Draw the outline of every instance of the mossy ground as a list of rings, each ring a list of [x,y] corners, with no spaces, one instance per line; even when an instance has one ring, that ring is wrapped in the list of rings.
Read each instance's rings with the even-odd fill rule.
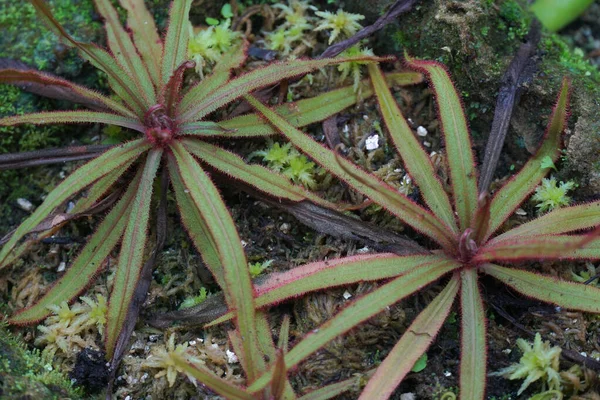
[[[423,2],[378,37],[377,54],[400,53],[405,49],[417,57],[438,60],[447,65],[464,100],[477,152],[481,155],[494,112],[495,95],[503,73],[525,35],[530,17],[522,1],[483,0],[449,1]],[[560,176],[578,180],[580,187],[575,195],[585,199],[600,188],[600,168],[588,168],[598,163],[600,113],[597,102],[600,97],[599,74],[558,35],[544,34],[540,47],[538,72],[519,102],[498,173],[500,179],[521,166],[542,133],[562,77],[568,75],[574,83],[570,138]],[[228,188],[226,180],[217,182],[232,211],[251,262],[274,259],[272,270],[286,269],[302,263],[356,253],[363,245],[322,235],[299,224],[293,217],[267,206],[245,194]],[[294,385],[308,390],[371,369],[381,361],[415,315],[422,310],[439,288],[433,287],[401,303],[327,346],[302,365],[293,379]],[[49,32],[40,35],[40,28],[27,6],[17,10],[5,2],[0,3],[0,26],[16,27],[0,40],[0,56],[21,58],[35,66],[101,90],[106,88],[101,76],[60,46]],[[217,290],[197,254],[190,246],[172,207],[170,211],[169,241],[157,266],[146,307],[148,312],[176,309],[185,298],[196,295],[202,286]],[[57,260],[69,260],[78,244],[41,246],[9,275],[0,276],[1,299],[15,307],[25,305],[57,277]],[[396,393],[413,392],[420,398],[435,398],[457,385],[459,350],[459,323],[450,318],[430,352],[426,370],[409,376]],[[182,376],[171,389],[162,378],[146,384],[155,372],[139,366],[166,333],[139,325],[131,355],[126,359],[117,385],[121,395],[187,396],[195,390]],[[57,166],[0,173],[0,232],[5,232],[27,214],[15,206],[15,200],[23,196],[38,205],[42,196],[73,166]],[[374,133],[378,117],[372,100],[344,112],[339,119],[351,132],[344,139],[355,161],[396,185],[400,177],[392,172],[402,165],[394,157],[393,148],[384,142],[379,150],[368,155],[363,146],[365,136]],[[590,343],[597,339],[598,321],[578,313],[558,315],[552,325],[532,315],[529,309],[506,299],[505,293],[486,293],[489,302],[499,303],[530,329],[554,336],[562,346],[591,353]],[[347,302],[345,291],[355,297],[374,288],[365,284],[314,295],[277,308],[270,319],[275,333],[284,313],[292,315],[291,342],[328,319]],[[0,131],[0,152],[31,150],[75,143],[88,143],[101,132],[97,126],[35,128],[29,126]],[[424,85],[403,91],[397,96],[407,116],[430,131],[427,140],[434,151],[442,147],[431,94]],[[77,38],[102,42],[102,29],[89,1],[79,2],[75,9],[71,0],[52,0],[50,5],[60,13],[59,19]],[[504,351],[522,334],[490,308],[488,329],[489,349],[488,371],[497,370],[518,359],[516,352],[509,355]],[[67,106],[0,85],[0,116]],[[225,332],[220,327],[207,331],[197,328],[176,328],[179,342],[212,336],[219,347],[226,348]],[[309,97],[334,86],[335,78],[318,75],[314,84],[295,87],[297,97]],[[378,208],[372,206],[361,213],[362,219],[399,231],[404,228]],[[519,383],[491,377],[487,393],[498,398],[517,391]],[[212,7],[208,15],[218,15],[219,1],[195,1],[191,19],[203,22],[206,6]],[[332,184],[325,193],[332,199],[360,203],[363,199],[350,193],[340,185]],[[345,8],[375,18],[378,13],[371,3],[367,11],[364,1],[345,1]],[[168,0],[155,0],[147,2],[163,29]],[[265,148],[264,140],[256,140],[234,147],[241,155]],[[562,265],[537,265],[536,268],[570,279],[570,272]],[[19,280],[29,282],[27,296],[15,300]],[[89,229],[85,222],[73,231],[83,237]],[[36,332],[28,328],[19,330],[31,340]],[[525,205],[528,217],[535,215],[534,205]],[[319,125],[310,129],[319,138],[323,133]],[[326,45],[321,42],[314,50],[317,55]],[[565,333],[566,328],[578,330],[576,336]],[[106,288],[105,276],[96,285]],[[378,0],[381,8],[392,1]],[[583,265],[573,265],[574,270],[584,270]],[[356,391],[344,398],[356,398]]]

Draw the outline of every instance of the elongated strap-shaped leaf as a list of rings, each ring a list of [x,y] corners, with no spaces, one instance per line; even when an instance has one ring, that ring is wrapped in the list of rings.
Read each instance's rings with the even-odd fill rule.
[[[589,203],[570,207],[558,208],[548,213],[528,222],[510,230],[507,232],[494,238],[494,242],[519,237],[527,237],[535,235],[561,234],[591,228],[600,225],[600,201],[596,201]]]
[[[359,387],[362,381],[371,377],[376,370],[372,369],[363,374],[347,379],[343,381],[325,386],[311,392],[299,398],[299,400],[326,400],[331,399],[345,392]]]
[[[117,180],[129,167],[135,160],[131,160],[131,162],[125,164],[120,167],[113,170],[93,184],[86,192],[86,196],[78,201],[70,212],[71,214],[75,214],[84,212],[95,205],[100,199],[113,185]]]
[[[218,170],[236,179],[246,182],[261,191],[280,199],[285,199],[297,202],[305,200],[309,200],[317,204],[333,209],[339,209],[337,205],[324,200],[300,186],[292,184],[287,178],[280,174],[259,165],[249,165],[240,157],[215,145],[202,141],[186,139],[182,141],[187,150]]]
[[[154,19],[146,7],[143,0],[119,0],[121,6],[127,10],[127,26],[131,29],[134,42],[147,68],[153,83],[156,88],[161,87],[161,65],[163,48],[161,39],[158,34]]]
[[[192,200],[188,190],[183,182],[175,161],[173,156],[169,156],[169,171],[172,184],[175,192],[177,204],[180,211],[182,221],[193,243],[198,250],[204,262],[213,275],[218,285],[222,288],[226,287],[223,269],[219,255],[217,250],[217,246],[210,234],[202,215],[196,205]],[[223,290],[226,296],[229,293],[225,290]]]
[[[420,313],[393,348],[385,359],[379,366],[361,394],[359,400],[382,399],[388,399],[398,385],[411,370],[414,364],[429,347],[431,343],[441,328],[450,311],[458,292],[460,284],[456,273],[440,294]]]
[[[55,88],[59,87],[64,90],[73,92],[77,95],[86,99],[91,103],[84,105],[89,106],[94,103],[99,107],[110,109],[126,117],[136,118],[135,114],[120,103],[115,101],[92,90],[63,79],[33,70],[2,69],[0,72],[0,83],[4,83],[20,85],[24,84],[33,83],[50,86]],[[66,99],[71,97],[65,93],[60,99]],[[74,96],[73,101],[78,102]]]
[[[236,311],[237,323],[241,335],[244,339],[244,353],[249,367],[247,371],[249,380],[254,380],[253,371],[262,369],[264,362],[258,343],[255,322],[255,313],[253,289],[244,252],[236,229],[232,219],[216,188],[210,179],[190,153],[178,141],[171,145],[183,183],[206,225],[218,252],[223,268],[226,287],[222,288],[229,293],[230,308]]]
[[[310,355],[327,344],[331,340],[378,313],[416,291],[433,282],[454,269],[461,267],[458,263],[452,260],[443,259],[438,261],[425,264],[417,265],[407,273],[396,278],[372,292],[356,300],[341,311],[333,318],[311,332],[288,353],[285,358],[285,363],[288,368],[293,368]],[[250,392],[256,392],[269,382],[272,376],[272,369],[248,387]]]
[[[460,271],[461,287],[461,349],[459,394],[461,399],[470,400],[483,399],[485,394],[487,350],[486,343],[486,324],[484,307],[478,285],[477,269],[473,268]]]
[[[172,3],[169,18],[168,28],[165,39],[163,52],[161,73],[163,84],[166,84],[174,71],[184,62],[188,59],[187,55],[188,51],[189,33],[189,13],[192,0],[177,0]]]
[[[460,230],[463,231],[469,227],[477,205],[477,180],[474,160],[471,148],[470,134],[465,117],[461,100],[456,91],[446,70],[441,64],[430,61],[421,61],[407,57],[406,58],[409,67],[414,68],[426,74],[433,89],[438,107],[440,124],[444,135],[447,158],[450,169],[450,176],[456,212],[458,217]]]
[[[130,37],[121,24],[117,12],[109,0],[95,0],[96,7],[104,19],[108,44],[113,56],[117,61],[128,73],[134,83],[139,89],[139,93],[144,99],[145,104],[149,106],[156,104],[156,93],[148,71]]]
[[[180,125],[178,134],[185,136],[198,136],[202,137],[215,136],[224,136],[233,131],[223,127],[221,125],[214,122],[206,121],[200,121],[196,122],[185,123]]]
[[[188,110],[193,104],[190,103],[193,99],[204,98],[222,86],[229,81],[232,69],[241,67],[247,58],[247,53],[248,43],[245,41],[238,46],[225,53],[215,66],[211,74],[189,90],[183,98],[179,106],[179,110]]]
[[[109,83],[113,89],[136,113],[140,118],[144,114],[148,106],[144,104],[138,93],[135,85],[131,78],[122,67],[118,65],[113,57],[106,51],[92,44],[84,43],[77,41],[67,33],[54,17],[44,0],[28,0],[32,3],[43,22],[47,25],[49,29],[62,39],[65,44],[76,47],[80,52],[81,56],[98,68],[104,71],[109,76]]]
[[[233,79],[202,98],[198,95],[199,91],[193,88],[183,97],[178,111],[179,117],[177,118],[179,122],[187,122],[200,120],[217,109],[257,89],[280,82],[281,80],[302,75],[323,67],[349,61],[385,61],[381,58],[360,56],[356,57],[313,60],[298,60],[275,63],[252,71]]]
[[[0,125],[5,126],[10,126],[28,123],[37,125],[41,125],[61,123],[101,123],[111,125],[115,125],[136,130],[144,133],[144,129],[139,120],[135,118],[126,117],[114,114],[90,111],[52,111],[50,112],[44,112],[27,114],[2,118],[0,120]]]
[[[33,229],[53,211],[57,207],[75,194],[120,166],[127,163],[136,158],[150,147],[141,140],[137,140],[112,148],[97,158],[87,163],[68,176],[65,180],[49,193],[44,202],[36,209],[34,213],[21,224],[16,230],[9,241],[5,244],[0,252],[0,268],[6,266],[6,260],[10,253],[24,236]]]
[[[63,301],[69,301],[78,295],[90,285],[102,266],[103,262],[120,240],[126,225],[128,217],[132,210],[131,205],[141,179],[141,172],[132,181],[124,195],[106,217],[81,251],[71,266],[67,269],[65,273],[40,300],[30,307],[20,311],[10,319],[10,323],[19,324],[27,324],[39,321],[51,314],[48,305],[59,304]]]
[[[557,305],[564,308],[596,313],[600,313],[600,289],[591,285],[585,285],[578,283],[560,280],[559,278],[546,276],[522,270],[504,267],[492,264],[487,264],[479,268],[484,272],[492,276],[517,291],[526,296]]]
[[[342,88],[330,91],[315,97],[281,105],[274,108],[275,112],[279,114],[295,127],[300,127],[321,121],[357,103],[360,99],[356,94],[352,86]],[[223,121],[218,124],[232,131],[224,133],[224,136],[237,137],[267,136],[276,134],[277,130],[257,114],[248,114]],[[414,72],[385,73],[386,84],[391,85],[412,85],[422,81],[422,75]],[[361,98],[365,99],[373,95],[371,82],[367,79],[361,82],[360,87]]]
[[[196,364],[177,355],[171,357],[176,367],[182,371],[187,375],[191,376],[224,398],[232,400],[255,400],[255,397],[248,393],[243,389],[217,376],[212,372],[207,369],[203,364]]]
[[[296,146],[329,171],[361,193],[382,206],[415,229],[423,233],[445,247],[452,248],[452,240],[451,229],[430,212],[415,203],[373,175],[366,172],[349,161],[321,145],[305,134],[294,127],[283,118],[267,107],[254,97],[250,95],[245,97],[248,102]]]
[[[554,161],[558,158],[560,151],[560,143],[561,135],[565,128],[568,114],[569,88],[569,81],[564,78],[560,92],[546,131],[545,137],[541,146],[536,153],[523,167],[519,173],[515,176],[497,192],[492,200],[490,212],[491,216],[486,238],[489,238],[518,207],[523,201],[536,187],[549,170],[542,167],[542,160],[548,157]]]
[[[600,238],[596,237],[590,237],[586,235],[541,235],[539,236],[518,237],[504,240],[493,240],[487,243],[484,247],[480,248],[473,261],[479,263],[493,261],[509,261],[555,259],[600,259]]]
[[[437,176],[429,155],[425,152],[416,138],[400,110],[385,81],[383,74],[377,65],[371,64],[368,68],[371,79],[381,112],[390,136],[396,147],[408,172],[418,186],[425,202],[437,217],[446,223],[454,233],[458,232],[455,216],[450,201]]]
[[[126,316],[131,305],[132,298],[138,283],[143,265],[147,241],[150,210],[154,181],[162,156],[162,149],[152,149],[148,154],[135,197],[131,205],[131,211],[128,216],[113,284],[108,305],[105,338],[106,351],[108,359],[112,358],[116,343],[125,323]]]

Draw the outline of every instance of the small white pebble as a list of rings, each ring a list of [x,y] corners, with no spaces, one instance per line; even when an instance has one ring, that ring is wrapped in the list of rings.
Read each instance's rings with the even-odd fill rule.
[[[149,377],[148,373],[144,373],[141,377],[140,379],[142,383],[146,381],[145,380]]]
[[[60,173],[58,175],[60,179],[64,179],[66,175],[64,171],[60,171]]]
[[[437,155],[437,152],[433,151],[430,153],[430,157],[435,157],[433,156]]]
[[[281,232],[285,233],[289,232],[289,231],[291,227],[289,223],[282,223],[279,228]]]
[[[453,375],[452,374],[450,371],[444,371],[444,373],[443,373],[445,377],[449,377]]]
[[[69,201],[66,208],[66,212],[68,213],[72,211],[75,206],[75,202],[71,201]]]
[[[58,268],[57,267],[57,272],[62,272],[64,271],[66,267],[66,263],[63,261],[64,262],[60,262]]]
[[[574,319],[573,321],[572,319],[572,323],[577,323],[578,321],[578,319]]]
[[[370,251],[369,247],[366,246],[362,248],[356,250],[357,253],[360,254],[368,253]]]
[[[33,204],[28,200],[23,198],[19,198],[16,200],[18,206],[25,211],[31,211],[33,208]]]
[[[201,338],[197,338],[196,340],[201,343],[205,342],[203,341],[205,340]]]
[[[228,363],[231,364],[238,363],[239,361],[238,357],[235,354],[235,353],[227,349],[226,352],[227,357],[228,359]]]
[[[344,125],[343,129],[343,133],[348,133],[349,131],[349,127],[346,123],[346,125]]]
[[[580,352],[581,355],[585,357],[587,357],[587,353],[585,352]]]
[[[409,124],[412,124],[410,125],[414,124],[413,120],[410,118],[406,119],[408,120]]]
[[[379,137],[376,133],[375,135],[370,136],[366,139],[365,146],[367,150],[374,150],[378,148],[379,148]]]
[[[197,342],[195,340],[191,340],[190,342],[189,340],[189,345],[194,346],[195,346]]]
[[[241,244],[244,249],[248,244],[246,241],[242,240],[241,239]]]
[[[419,126],[417,129],[417,135],[423,137],[427,136],[428,132],[426,128],[422,126]]]
[[[417,398],[415,394],[413,393],[404,393],[400,395],[400,400],[416,400]]]
[[[124,400],[131,400],[131,396],[129,395],[127,396],[126,396]]]
[[[393,170],[395,171],[393,172],[399,173],[403,172],[401,168],[397,168]]]
[[[515,214],[522,216],[528,215],[527,214],[527,212],[521,208],[518,208],[515,212]]]
[[[510,354],[512,351],[512,349],[508,348],[502,351],[504,354]]]
[[[431,147],[431,143],[427,141],[424,141],[423,144],[425,147]]]
[[[363,115],[363,119],[366,120],[370,119],[369,118],[368,115],[364,114],[366,115]]]
[[[348,300],[348,299],[352,297],[352,294],[347,291],[346,290],[343,294],[344,299]]]

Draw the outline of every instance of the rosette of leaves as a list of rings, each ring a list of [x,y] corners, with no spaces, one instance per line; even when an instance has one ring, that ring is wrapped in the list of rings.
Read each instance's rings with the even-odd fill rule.
[[[289,271],[275,274],[255,288],[257,307],[266,307],[311,291],[365,281],[384,281],[376,290],[355,300],[328,321],[304,337],[284,357],[285,368],[293,368],[333,339],[415,292],[435,282],[442,281],[445,287],[418,316],[379,366],[362,393],[361,399],[387,399],[429,346],[449,314],[454,303],[458,298],[461,330],[460,399],[484,399],[486,380],[486,323],[484,302],[479,288],[481,275],[488,275],[524,295],[568,309],[600,313],[600,289],[543,275],[526,268],[512,268],[507,264],[526,261],[575,259],[600,260],[600,241],[595,233],[585,232],[600,226],[600,201],[557,209],[518,227],[502,232],[503,224],[535,189],[549,170],[541,167],[543,159],[556,160],[560,153],[561,135],[566,125],[569,89],[568,80],[563,82],[542,143],[536,153],[513,178],[491,196],[486,193],[478,193],[477,176],[468,127],[460,99],[445,68],[438,63],[407,58],[407,66],[425,74],[435,95],[450,173],[450,194],[446,192],[428,155],[421,146],[402,114],[379,68],[369,64],[370,76],[389,135],[402,158],[406,169],[420,189],[424,205],[416,203],[364,170],[300,132],[277,113],[252,96],[247,96],[248,101],[295,146],[356,190],[383,207],[406,224],[430,239],[434,246],[429,253],[401,256],[389,253],[362,255],[308,264]],[[272,377],[272,369],[249,387],[250,392],[263,388]],[[227,315],[210,323],[216,324],[232,317]]]
[[[252,286],[243,249],[233,221],[219,193],[205,169],[205,165],[243,181],[275,197],[292,201],[310,200],[320,204],[327,203],[299,186],[293,185],[284,177],[258,165],[247,165],[242,158],[212,143],[211,139],[272,135],[276,131],[256,115],[250,114],[219,122],[209,120],[221,108],[251,92],[332,64],[354,60],[346,58],[279,62],[233,77],[232,70],[241,66],[246,58],[245,45],[223,56],[209,76],[191,87],[183,88],[184,72],[195,65],[186,59],[189,39],[188,16],[192,0],[176,0],[172,3],[167,30],[162,39],[143,0],[120,0],[121,6],[127,10],[127,31],[120,23],[117,12],[110,0],[95,0],[96,7],[105,21],[109,50],[77,41],[56,21],[47,5],[41,0],[31,0],[42,21],[67,45],[76,48],[84,59],[105,73],[114,95],[109,97],[57,77],[33,70],[18,68],[0,70],[0,82],[49,89],[40,92],[55,97],[74,100],[91,110],[59,111],[12,116],[0,119],[0,125],[71,123],[98,123],[114,125],[137,132],[141,137],[116,146],[81,166],[49,193],[43,203],[19,226],[2,240],[4,245],[0,251],[0,268],[7,266],[27,250],[32,242],[50,234],[71,219],[108,202],[110,210],[66,272],[36,304],[13,315],[9,321],[14,324],[29,324],[43,319],[50,314],[48,306],[71,300],[81,293],[104,267],[104,260],[120,243],[120,250],[109,300],[105,333],[105,346],[109,359],[129,340],[124,328],[136,298],[136,292],[146,260],[152,259],[148,234],[152,213],[155,181],[160,180],[166,190],[170,181],[183,222],[205,262],[224,291],[227,304],[238,313],[235,335],[242,338],[239,348],[248,378],[251,382],[265,366],[264,351],[274,360],[274,348],[260,339],[257,332],[266,329],[266,323],[255,311]],[[356,102],[351,87],[329,92],[310,100],[279,106],[276,110],[297,127],[322,120]],[[60,207],[83,191],[88,192],[71,213],[60,213]],[[421,74],[393,74],[389,79],[412,83],[420,81]],[[208,379],[207,384],[220,393],[224,386],[214,387],[215,380],[200,369],[199,374]],[[355,59],[377,61],[375,57],[360,57]],[[118,180],[123,190],[114,190]],[[366,95],[374,94],[372,89],[366,88]]]

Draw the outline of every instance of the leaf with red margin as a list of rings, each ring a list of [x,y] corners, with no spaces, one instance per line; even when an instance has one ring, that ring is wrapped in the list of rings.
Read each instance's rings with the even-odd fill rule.
[[[464,113],[462,103],[444,66],[436,62],[416,60],[405,55],[408,66],[426,74],[434,92],[438,110],[440,123],[445,140],[446,159],[450,168],[450,174],[454,203],[458,218],[460,230],[463,231],[469,227],[477,206],[478,191],[475,165],[471,146],[470,133]]]
[[[428,236],[446,248],[451,249],[456,238],[451,234],[451,229],[429,211],[413,202],[405,196],[373,175],[368,173],[349,161],[321,145],[307,135],[295,128],[284,119],[251,95],[244,98],[291,142],[323,167],[358,191],[385,208],[401,220],[417,230]]]
[[[449,314],[459,289],[459,280],[456,273],[443,290],[415,319],[392,349],[388,355],[378,367],[375,373],[362,392],[359,400],[388,399],[396,388],[413,367],[414,363],[425,353],[438,333]]]
[[[102,267],[103,262],[117,244],[124,232],[128,217],[132,210],[132,203],[141,179],[141,170],[132,181],[124,195],[105,218],[79,254],[71,266],[67,268],[65,273],[50,289],[47,293],[32,306],[19,311],[8,320],[10,324],[27,324],[39,321],[51,314],[48,306],[59,303],[65,300],[70,301],[82,292],[91,284]]]
[[[121,249],[108,304],[105,334],[105,346],[107,359],[111,359],[118,339],[123,328],[140,275],[144,262],[152,196],[154,181],[161,160],[163,149],[151,149],[148,154],[134,200],[131,205],[131,211],[127,219],[127,223],[123,237]]]
[[[140,132],[144,132],[144,128],[141,123],[137,118],[131,118],[115,114],[91,111],[52,111],[50,112],[44,112],[5,117],[0,119],[0,126],[10,126],[28,123],[38,125],[42,125],[60,123],[100,123],[119,126],[132,129]]]
[[[156,104],[156,92],[148,71],[130,37],[121,24],[117,12],[109,0],[95,0],[96,7],[98,11],[105,20],[105,28],[107,35],[107,40],[110,51],[117,62],[126,70],[136,86],[140,89],[139,94],[144,97],[145,103],[151,105]]]
[[[52,211],[66,200],[96,181],[120,166],[125,164],[138,157],[144,152],[149,149],[149,145],[140,140],[136,140],[131,142],[112,148],[97,158],[83,165],[70,175],[60,184],[50,192],[42,204],[37,208],[33,214],[22,223],[16,230],[9,241],[3,246],[0,252],[0,269],[7,265],[6,260],[12,251],[21,239],[47,217]]]
[[[119,0],[121,6],[127,10],[127,26],[131,29],[134,42],[147,68],[153,83],[155,87],[161,87],[161,75],[160,77],[163,50],[162,41],[158,34],[154,19],[146,7],[143,0]]]
[[[461,305],[461,351],[459,392],[461,398],[475,400],[484,398],[486,382],[486,362],[487,358],[486,335],[486,323],[484,306],[478,286],[477,269],[472,268],[460,271],[461,285],[460,301]]]
[[[224,128],[219,124],[214,122],[208,121],[200,121],[196,122],[184,123],[179,126],[178,134],[182,136],[196,136],[201,137],[218,136],[222,137],[227,134],[232,132],[232,130]]]
[[[486,264],[480,267],[481,271],[497,279],[525,296],[560,306],[564,308],[596,313],[600,313],[600,289],[590,285],[585,285],[578,283],[561,280],[555,277],[551,277],[512,268],[508,268],[493,264]]]
[[[256,69],[233,79],[219,87],[219,90],[215,90],[202,97],[198,95],[198,91],[193,88],[182,98],[178,111],[177,122],[191,122],[201,120],[207,115],[233,101],[260,88],[277,83],[285,79],[299,76],[327,66],[339,64],[343,62],[362,61],[380,62],[388,60],[385,58],[361,56],[357,57],[313,60],[297,60],[273,63],[261,68]]]
[[[224,290],[228,293],[229,307],[236,311],[237,325],[241,335],[244,339],[243,343],[244,353],[248,367],[246,371],[249,381],[253,381],[257,372],[264,368],[264,360],[258,344],[255,321],[255,313],[253,289],[243,248],[232,218],[213,183],[194,158],[180,142],[174,142],[171,146],[182,181],[207,228],[207,232],[212,238],[223,267],[225,284]]]
[[[137,118],[135,114],[120,103],[89,89],[52,75],[32,69],[0,69],[0,83],[5,83],[20,86],[26,86],[21,89],[46,97],[70,101],[100,111],[105,111],[112,110],[125,117],[133,118]],[[27,86],[35,85],[31,87]]]
[[[285,363],[288,368],[293,368],[309,356],[339,335],[343,334],[357,325],[377,314],[386,308],[428,285],[456,268],[460,268],[461,264],[451,260],[441,260],[427,264],[414,265],[414,268],[405,274],[396,278],[372,292],[352,302],[334,317],[307,335],[285,355]],[[252,394],[267,386],[273,375],[273,370],[271,369],[254,382],[248,389]]]
[[[161,73],[162,77],[162,83],[166,84],[174,71],[183,63],[188,60],[188,44],[190,35],[189,30],[189,13],[192,0],[176,0],[171,3],[167,32],[164,42]]]
[[[322,387],[307,394],[299,398],[298,400],[326,400],[331,399],[347,391],[360,387],[364,379],[368,379],[376,371],[372,369],[357,376],[353,376],[352,378]]]
[[[568,115],[569,89],[570,85],[568,79],[564,78],[556,104],[546,130],[545,139],[537,152],[514,177],[495,194],[492,200],[490,212],[490,223],[485,238],[489,238],[518,207],[535,188],[549,170],[542,168],[542,160],[548,157],[554,161],[558,158],[560,151],[560,143],[561,135],[565,128]]]
[[[400,154],[405,167],[408,172],[418,186],[425,202],[432,212],[457,234],[458,230],[454,213],[448,197],[439,179],[429,156],[424,150],[412,131],[400,110],[385,81],[383,74],[377,65],[370,64],[368,69],[379,107],[389,134],[397,150]]]

